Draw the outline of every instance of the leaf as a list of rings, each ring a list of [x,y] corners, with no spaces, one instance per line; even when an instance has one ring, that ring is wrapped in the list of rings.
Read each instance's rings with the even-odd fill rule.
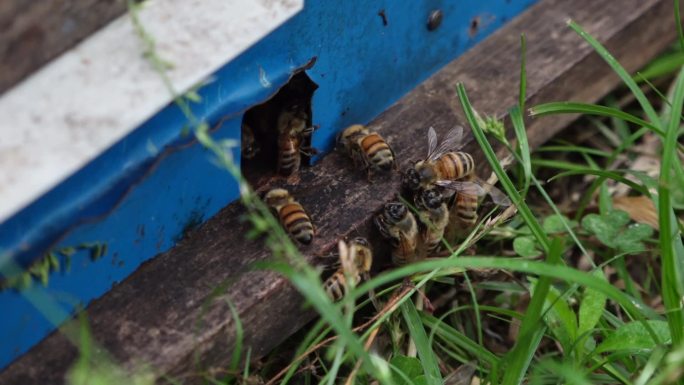
[[[617,228],[624,226],[628,224],[630,220],[629,216],[626,212],[619,210],[611,210],[607,215],[606,220]]]
[[[422,366],[420,362],[417,358],[400,355],[397,355],[390,360],[390,365],[395,367],[396,369],[400,371],[415,384],[415,379],[420,376],[423,376],[423,371]],[[396,384],[399,385],[405,384],[410,385],[402,376],[395,373],[394,378]]]
[[[60,267],[60,265],[59,258],[53,253],[51,252],[47,254],[47,257],[49,261],[51,268],[56,271],[59,271]]]
[[[564,221],[568,223],[571,228],[577,225],[576,221],[572,221],[563,215],[554,214],[545,218],[543,222],[542,226],[544,230],[547,234],[561,233],[566,231]]]
[[[73,247],[65,247],[61,249],[58,252],[67,258],[72,256],[76,251],[77,250]]]
[[[639,351],[650,350],[656,347],[656,343],[641,322],[634,321],[623,325],[617,328],[613,333],[609,334],[601,344],[596,349],[597,353],[621,351]],[[648,320],[647,322],[655,332],[660,341],[667,344],[671,342],[671,337],[667,321],[653,320]]]
[[[581,359],[584,356],[583,351],[592,351],[595,346],[595,341],[592,337],[592,331],[602,317],[607,298],[605,294],[592,288],[587,287],[584,290],[579,307],[579,322],[577,335],[579,339],[577,346],[578,355]],[[596,277],[605,280],[605,276],[601,270],[597,269],[591,274]]]
[[[536,257],[541,255],[541,251],[537,247],[537,245],[534,238],[530,236],[524,236],[522,237],[518,237],[514,239],[513,244],[514,251],[519,255],[523,257],[530,258]]]
[[[570,354],[573,345],[577,334],[577,318],[575,314],[569,306],[566,300],[556,288],[550,287],[546,297],[543,315],[543,318],[548,327],[560,343],[566,355]],[[536,280],[532,280],[533,284],[533,293],[536,288]]]
[[[582,226],[588,231],[592,233],[605,245],[610,247],[614,247],[613,239],[617,233],[617,229],[611,224],[604,221],[600,215],[596,214],[587,214],[582,220]]]
[[[631,219],[636,222],[646,224],[657,230],[658,228],[658,218],[655,206],[652,200],[648,197],[642,195],[634,197],[629,196],[617,197],[613,199],[613,208],[627,212]]]
[[[643,224],[633,224],[629,226],[622,232],[616,236],[615,243],[618,249],[628,252],[635,251],[641,251],[646,249],[641,241],[650,238],[653,234],[653,230],[650,226]]]
[[[579,320],[578,335],[581,335],[593,329],[601,318],[606,302],[606,295],[601,292],[591,288],[585,288],[580,304],[579,311]],[[597,269],[591,274],[594,276],[605,280],[605,276],[601,270]]]
[[[192,102],[197,103],[201,103],[202,99],[202,98],[198,93],[196,90],[191,90],[189,91],[184,94],[185,98]]]
[[[605,245],[612,248],[618,248],[617,238],[621,230],[630,220],[629,216],[626,212],[619,210],[611,210],[604,216],[596,214],[587,214],[582,220],[582,226],[588,231],[596,235],[597,238]],[[627,240],[632,240],[632,238],[628,236]]]

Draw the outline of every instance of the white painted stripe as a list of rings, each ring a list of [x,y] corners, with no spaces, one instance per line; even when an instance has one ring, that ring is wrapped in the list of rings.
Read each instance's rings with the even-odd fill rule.
[[[143,56],[143,46],[133,29],[130,17],[124,14],[74,48],[67,52],[0,97],[0,223],[27,205],[84,165],[162,108],[172,99],[160,79]],[[138,14],[146,30],[155,38],[160,56],[174,65],[168,73],[176,90],[184,92],[239,54],[303,8],[303,0],[162,0],[148,2]]]

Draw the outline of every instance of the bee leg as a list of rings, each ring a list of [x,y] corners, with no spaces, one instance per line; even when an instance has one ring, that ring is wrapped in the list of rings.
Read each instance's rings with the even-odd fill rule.
[[[307,147],[305,148],[300,148],[300,153],[301,153],[306,156],[308,156],[310,157],[318,154],[319,152],[319,151],[312,147]]]
[[[369,167],[366,168],[367,174],[367,181],[370,183],[374,183],[373,179],[372,178],[372,169]]]

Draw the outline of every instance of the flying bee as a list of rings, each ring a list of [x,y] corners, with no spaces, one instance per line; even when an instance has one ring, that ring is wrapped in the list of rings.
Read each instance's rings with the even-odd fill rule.
[[[287,176],[295,174],[300,168],[302,159],[301,154],[310,156],[316,153],[316,150],[310,147],[311,138],[314,128],[307,124],[308,118],[308,114],[297,103],[283,109],[278,116],[277,123],[278,134],[277,143],[278,152],[277,159],[277,169],[279,174]]]
[[[340,241],[339,246],[339,256],[341,264],[340,268],[331,276],[325,281],[323,285],[326,292],[333,301],[338,301],[344,296],[348,289],[347,277],[353,277],[354,281],[358,284],[362,279],[366,279],[371,269],[373,256],[372,251],[368,242],[365,238],[358,237],[354,239],[347,245],[344,241]]]
[[[426,190],[422,190],[420,194],[416,195],[415,200],[419,220],[425,225],[425,229],[422,234],[423,243],[428,256],[437,250],[444,235],[445,230],[449,222],[449,209],[444,201],[442,193],[436,188]]]
[[[433,186],[438,186],[468,195],[481,196],[489,194],[496,205],[510,206],[511,202],[508,197],[495,187],[480,180],[474,174],[474,158],[466,152],[457,151],[462,145],[463,127],[457,126],[448,132],[444,140],[438,144],[437,134],[432,126],[428,130],[428,153],[425,159],[417,162],[403,173],[402,185],[415,192],[421,189],[429,189]]]
[[[417,223],[414,216],[403,203],[397,202],[385,203],[383,211],[374,217],[374,223],[379,230],[382,236],[390,240],[393,248],[392,255],[392,260],[395,265],[401,266],[414,261],[417,257],[416,251],[419,239],[419,233]]]
[[[352,159],[355,166],[363,166],[366,170],[370,179],[371,172],[388,171],[395,167],[395,156],[393,151],[384,139],[379,134],[372,132],[366,127],[362,125],[356,124],[345,129],[340,135],[339,140],[345,148]]]
[[[243,122],[241,126],[241,154],[243,158],[248,159],[253,159],[260,150],[258,143],[256,141],[254,131],[251,126]]]
[[[264,198],[265,203],[276,212],[280,222],[288,233],[296,240],[306,246],[312,242],[314,234],[314,228],[311,219],[302,206],[292,197],[288,191],[284,189],[277,188],[269,191]]]

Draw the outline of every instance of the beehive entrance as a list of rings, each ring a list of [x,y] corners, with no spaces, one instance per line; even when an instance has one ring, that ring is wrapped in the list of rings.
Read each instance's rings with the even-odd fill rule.
[[[318,87],[302,69],[293,75],[287,84],[282,87],[271,99],[248,110],[244,115],[242,123],[242,143],[241,156],[242,172],[246,179],[253,185],[260,185],[260,179],[269,178],[277,174],[277,158],[279,150],[278,141],[279,130],[278,125],[279,117],[288,111],[294,111],[305,119],[307,127],[312,127],[312,115],[311,102],[313,94]],[[308,165],[310,161],[310,155],[302,153],[302,166]],[[305,148],[311,145],[310,138],[300,145]]]

